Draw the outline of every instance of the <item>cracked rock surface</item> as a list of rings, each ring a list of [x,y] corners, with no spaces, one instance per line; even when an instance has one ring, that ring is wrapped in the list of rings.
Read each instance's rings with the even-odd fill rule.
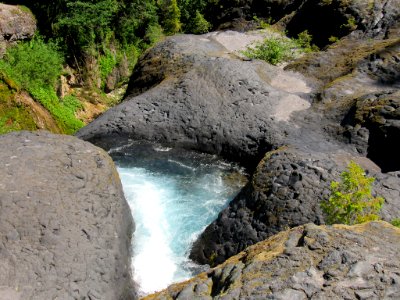
[[[313,224],[307,224],[282,232],[252,246],[237,255],[232,257],[222,264],[185,282],[172,285],[162,292],[145,297],[146,300],[187,299],[252,299],[387,299],[400,299],[400,263],[398,259],[400,252],[400,229],[382,221],[350,226],[341,225],[327,226],[317,226]]]
[[[130,244],[133,225],[129,207],[124,197],[118,174],[110,157],[101,149],[73,137],[52,134],[44,132],[19,132],[0,136],[0,162],[2,173],[0,183],[0,299],[24,300],[29,299],[132,299],[133,293],[132,280],[130,274]]]

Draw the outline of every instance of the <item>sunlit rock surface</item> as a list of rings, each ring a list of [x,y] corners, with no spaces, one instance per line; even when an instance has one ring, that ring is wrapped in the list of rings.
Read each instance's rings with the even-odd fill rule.
[[[124,197],[118,174],[110,157],[101,149],[73,137],[52,134],[44,132],[19,132],[0,136],[0,162],[2,173],[0,183],[0,299],[24,300],[29,299],[129,299],[133,296],[130,259],[130,244],[133,227],[132,219],[128,205]]]
[[[317,226],[313,224],[307,224],[280,233],[248,248],[210,271],[201,274],[188,281],[171,286],[159,293],[149,296],[143,299],[283,299],[398,299],[400,295],[400,277],[399,273],[400,265],[398,258],[400,254],[400,229],[384,222],[372,222],[353,226],[336,225],[332,226]]]

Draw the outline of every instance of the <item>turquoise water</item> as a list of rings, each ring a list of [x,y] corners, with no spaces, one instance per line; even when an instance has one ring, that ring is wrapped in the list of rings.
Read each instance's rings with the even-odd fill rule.
[[[126,197],[131,208],[136,227],[133,239],[133,268],[134,280],[139,286],[141,295],[154,292],[165,288],[172,283],[184,280],[203,270],[204,266],[199,266],[190,261],[188,257],[191,245],[198,235],[216,218],[218,214],[237,193],[244,184],[243,176],[237,176],[243,172],[235,166],[222,161],[213,156],[152,145],[135,143],[109,151],[117,164]]]

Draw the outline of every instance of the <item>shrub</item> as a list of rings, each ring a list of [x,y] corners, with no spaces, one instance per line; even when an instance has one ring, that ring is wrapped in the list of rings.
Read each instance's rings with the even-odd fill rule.
[[[249,47],[241,53],[250,58],[256,59],[260,59],[268,62],[274,65],[276,65],[285,60],[293,59],[294,55],[293,49],[297,46],[291,40],[281,37],[273,37],[264,39],[262,42],[255,43],[253,47]]]
[[[32,41],[20,43],[15,46],[8,49],[3,60],[0,60],[0,71],[4,72],[7,76],[17,83],[20,87],[27,90],[30,88],[37,86],[45,86],[49,85],[54,87],[61,73],[63,60],[61,54],[57,51],[57,47],[53,42],[45,43],[41,37],[35,37]]]
[[[316,45],[312,44],[312,40],[313,38],[311,34],[309,34],[307,30],[304,31],[298,34],[298,38],[295,40],[298,45],[302,48],[304,52],[308,53],[309,52],[318,51],[319,49]]]
[[[393,219],[391,222],[392,225],[400,228],[400,218],[395,218],[397,219]]]
[[[103,83],[107,77],[112,71],[117,64],[117,60],[116,55],[113,54],[110,50],[106,49],[105,54],[100,56],[98,62],[99,60],[99,64],[100,74]]]
[[[148,47],[154,44],[160,40],[163,36],[163,30],[161,26],[157,23],[158,24],[152,24],[147,27],[145,34],[144,39],[147,44],[146,43],[146,47]]]
[[[376,180],[372,177],[367,177],[364,171],[359,165],[352,161],[348,164],[347,171],[341,172],[341,182],[332,181],[330,187],[331,195],[328,201],[322,203],[321,207],[327,216],[327,223],[330,224],[341,223],[350,225],[379,219],[378,213],[383,205],[384,199],[381,197],[376,197],[372,196],[372,183]]]
[[[211,25],[198,10],[196,10],[195,17],[192,22],[191,28],[192,26],[191,32],[195,34],[201,34],[206,33],[211,29]]]
[[[77,99],[72,96],[68,96],[64,97],[64,101],[60,102],[54,90],[47,88],[43,87],[39,87],[28,90],[32,96],[37,100],[53,115],[57,122],[57,123],[64,133],[71,134],[75,133],[79,129],[84,126],[84,123],[75,117],[75,111],[82,106]]]

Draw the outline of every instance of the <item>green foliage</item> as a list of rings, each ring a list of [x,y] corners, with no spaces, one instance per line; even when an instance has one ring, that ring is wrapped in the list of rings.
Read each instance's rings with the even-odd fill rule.
[[[56,119],[57,123],[64,133],[71,134],[75,133],[79,129],[84,126],[84,123],[79,120],[75,117],[75,112],[80,106],[79,101],[75,97],[71,96],[66,96],[63,102],[59,100],[54,90],[48,88],[42,87],[37,87],[29,90],[30,94],[44,106]]]
[[[164,29],[167,34],[173,34],[178,33],[181,29],[182,25],[180,21],[180,17],[181,15],[180,10],[178,6],[177,0],[162,0],[161,2],[160,0],[160,5],[163,9],[163,25]]]
[[[198,10],[196,10],[195,17],[192,22],[191,27],[191,32],[195,34],[201,34],[206,33],[211,29],[211,25]]]
[[[76,113],[79,109],[83,109],[83,105],[82,104],[75,96],[71,95],[66,95],[62,100],[62,104],[65,109],[71,114],[72,114]]]
[[[392,225],[400,228],[400,218],[395,218],[397,219],[393,219],[391,222]]]
[[[183,28],[185,32],[192,33],[196,33],[192,30],[195,30],[194,24],[194,20],[196,17],[197,12],[201,14],[204,18],[205,14],[205,10],[208,5],[211,2],[208,0],[178,0],[178,3],[181,14],[180,20],[183,25]],[[210,29],[208,27],[207,31]]]
[[[66,5],[66,9],[65,12],[61,12],[56,23],[54,25],[55,30],[66,39],[66,42],[72,44],[77,49],[84,53],[86,49],[93,47],[96,43],[101,44],[111,29],[111,23],[118,10],[118,2],[115,0],[80,1],[79,1],[65,1]]]
[[[368,221],[378,220],[379,218],[378,214],[385,200],[381,197],[376,197],[372,196],[372,184],[375,179],[371,177],[367,177],[364,171],[359,165],[352,161],[348,164],[347,171],[341,172],[341,182],[331,181],[331,195],[328,201],[322,203],[321,207],[327,216],[327,223],[332,224],[339,223],[351,225]]]
[[[330,36],[328,40],[330,41],[328,42],[335,43],[339,41],[339,38],[335,36],[331,36],[331,38]]]
[[[268,62],[274,65],[276,65],[286,60],[292,59],[294,57],[294,53],[293,49],[297,46],[291,40],[281,37],[272,37],[264,39],[262,42],[255,43],[253,47],[249,47],[244,51],[241,52],[246,56],[253,59],[260,59]]]
[[[342,28],[346,28],[352,31],[353,29],[354,31],[357,27],[357,23],[355,18],[353,17],[355,16],[351,16],[347,19],[347,23],[345,24],[343,24],[339,27]]]
[[[272,17],[269,17],[266,21],[258,18],[257,16],[253,16],[253,20],[258,23],[259,28],[266,29],[270,28],[272,23],[273,23],[273,21]]]
[[[10,89],[7,85],[0,81],[0,134],[4,134],[10,132],[23,129],[28,130],[36,130],[36,125],[31,115],[27,109],[22,105],[16,103],[14,99],[15,93],[14,91]]]
[[[52,86],[54,87],[61,73],[63,60],[61,54],[58,52],[55,44],[50,42],[46,43],[39,36],[28,42],[19,43],[15,46],[8,49],[3,60],[0,60],[0,71],[6,74],[11,79],[17,83],[20,87],[27,90],[32,87],[41,86]]]
[[[4,107],[0,105],[0,134],[3,134],[19,130],[36,130],[37,128],[35,123],[32,117],[28,111],[22,106]]]
[[[131,0],[129,1],[122,1],[119,12],[115,32],[117,38],[124,47],[128,45],[142,46],[145,48],[157,41],[156,37],[157,35],[161,36],[162,30],[158,22],[159,18],[157,12],[158,8],[155,0]],[[141,45],[142,39],[146,39],[145,44]]]
[[[318,51],[319,49],[316,45],[312,44],[312,35],[309,34],[307,30],[304,31],[298,34],[298,38],[295,40],[299,46],[300,47],[301,47],[303,51],[307,53],[315,51]]]
[[[99,61],[99,66],[101,78],[104,81],[111,72],[116,65],[117,64],[117,60],[116,55],[115,55],[108,50],[106,50],[104,55],[100,56]]]
[[[162,27],[157,23],[158,24],[151,24],[147,27],[144,38],[144,41],[147,43],[146,46],[150,46],[154,44],[158,41],[162,39],[163,35],[164,36]]]

